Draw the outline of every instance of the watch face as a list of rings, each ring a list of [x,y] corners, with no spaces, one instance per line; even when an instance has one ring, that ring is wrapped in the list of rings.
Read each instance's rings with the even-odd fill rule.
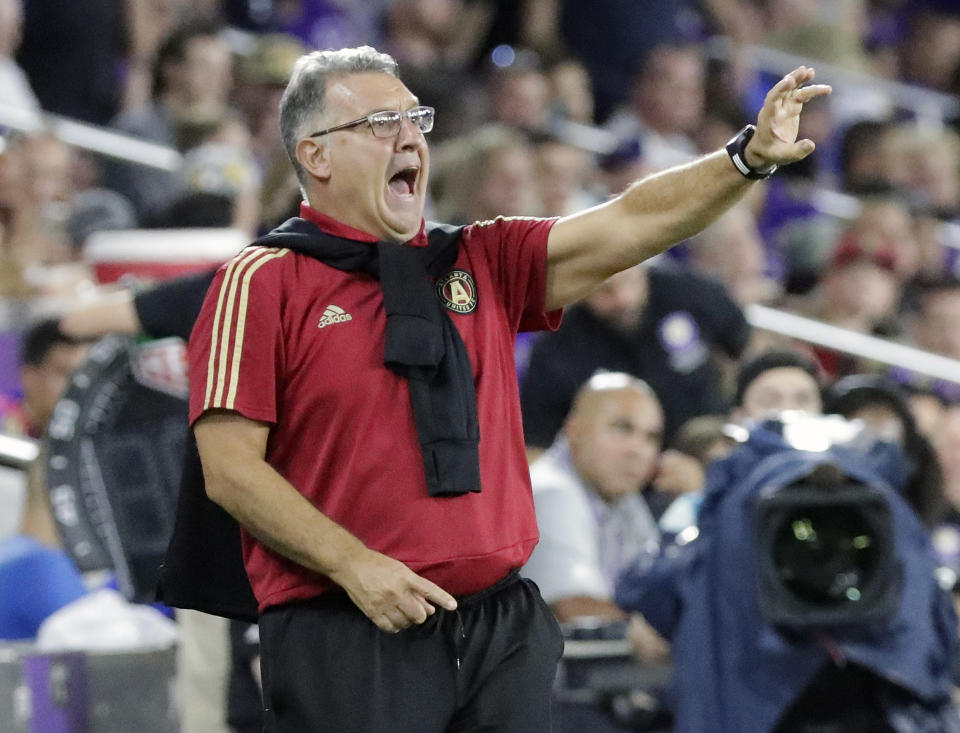
[[[178,486],[188,437],[187,404],[182,392],[183,342],[176,338],[138,344],[126,339],[110,336],[96,343],[55,408],[49,432],[50,439],[47,466],[47,486],[52,513],[66,549],[82,572],[104,570],[115,572],[119,589],[131,600],[152,602],[158,569],[172,532]]]

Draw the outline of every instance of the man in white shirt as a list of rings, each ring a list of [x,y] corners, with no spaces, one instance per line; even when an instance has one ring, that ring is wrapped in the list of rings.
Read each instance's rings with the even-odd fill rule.
[[[541,539],[522,572],[536,582],[560,622],[586,616],[617,620],[627,617],[612,601],[614,582],[621,569],[640,553],[657,549],[660,533],[641,492],[655,472],[661,446],[664,418],[658,398],[644,382],[624,373],[610,372],[596,374],[579,390],[560,436],[546,453],[533,463],[530,471]]]

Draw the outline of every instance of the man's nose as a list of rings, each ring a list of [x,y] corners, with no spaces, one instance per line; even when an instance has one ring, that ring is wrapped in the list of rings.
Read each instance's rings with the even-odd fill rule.
[[[634,455],[646,453],[649,449],[649,440],[641,432],[637,431],[626,437],[624,443],[628,451]]]
[[[417,125],[406,115],[402,115],[401,126],[396,138],[396,144],[397,148],[402,150],[417,146],[424,140],[424,136]]]

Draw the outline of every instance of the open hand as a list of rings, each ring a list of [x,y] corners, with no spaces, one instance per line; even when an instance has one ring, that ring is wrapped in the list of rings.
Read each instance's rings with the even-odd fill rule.
[[[351,561],[350,566],[333,578],[347,593],[355,605],[383,631],[396,633],[410,626],[423,623],[436,609],[435,603],[448,610],[456,610],[457,603],[454,597],[430,581],[416,574],[403,563],[375,551],[367,549]]]
[[[814,151],[815,145],[811,139],[797,140],[801,112],[804,104],[814,98],[830,94],[833,89],[827,84],[809,84],[816,74],[812,68],[801,66],[783,77],[767,94],[757,120],[757,131],[745,149],[746,162],[752,167],[760,169],[766,168],[773,164],[782,165],[799,161]]]

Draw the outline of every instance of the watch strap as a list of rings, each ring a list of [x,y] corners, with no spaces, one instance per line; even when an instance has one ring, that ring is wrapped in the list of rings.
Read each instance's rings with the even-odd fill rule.
[[[776,163],[765,169],[753,168],[746,162],[745,149],[755,133],[757,128],[749,123],[736,134],[726,145],[726,150],[737,170],[745,177],[751,180],[764,180],[774,173],[778,167]]]

